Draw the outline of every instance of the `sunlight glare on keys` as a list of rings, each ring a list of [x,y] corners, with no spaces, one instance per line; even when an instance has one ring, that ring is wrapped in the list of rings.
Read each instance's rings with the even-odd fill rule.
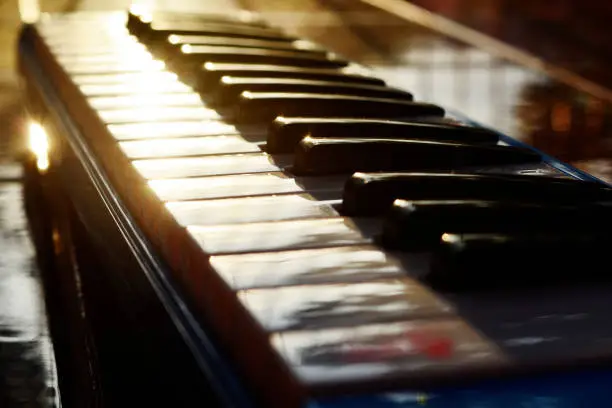
[[[44,128],[39,123],[31,122],[28,127],[29,145],[31,152],[35,155],[37,168],[43,173],[47,171],[49,167],[49,159],[48,155],[49,147],[49,143],[47,134]]]
[[[28,24],[33,23],[39,20],[41,12],[40,9],[40,5],[38,0],[19,0],[18,3],[19,10],[21,21]]]

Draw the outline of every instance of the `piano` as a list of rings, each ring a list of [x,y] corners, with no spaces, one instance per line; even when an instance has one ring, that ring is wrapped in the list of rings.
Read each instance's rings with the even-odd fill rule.
[[[24,27],[18,46],[19,66],[33,129],[48,138],[39,154],[35,176],[54,215],[50,228],[55,251],[79,267],[60,279],[83,311],[67,323],[91,325],[93,339],[79,358],[88,361],[65,369],[91,385],[91,395],[83,398],[76,389],[66,391],[66,399],[85,398],[91,406],[166,405],[176,406],[273,407],[542,407],[607,406],[612,344],[610,281],[605,270],[612,187],[517,140],[476,123],[431,100],[420,100],[411,89],[393,86],[366,67],[317,43],[274,26],[250,11],[191,13],[134,7],[128,12],[78,12],[44,15],[39,22]]]

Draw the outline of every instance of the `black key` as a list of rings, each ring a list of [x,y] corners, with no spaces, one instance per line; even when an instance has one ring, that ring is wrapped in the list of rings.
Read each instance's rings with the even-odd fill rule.
[[[505,146],[480,146],[412,140],[384,139],[346,139],[305,137],[297,146],[292,171],[297,175],[316,175],[350,173],[357,171],[414,171],[438,169],[454,170],[463,167],[472,166],[503,165],[539,162],[541,159],[540,155],[529,149]]]
[[[324,49],[310,42],[302,40],[298,40],[290,42],[283,40],[264,40],[244,38],[233,38],[213,36],[193,35],[170,35],[167,40],[168,49],[178,50],[182,45],[217,46],[222,46],[265,49],[278,50],[317,52],[323,54],[327,53]]]
[[[251,64],[229,64],[206,62],[198,73],[197,84],[198,89],[202,91],[207,91],[217,86],[222,77],[226,76],[245,77],[286,78],[326,80],[349,83],[362,83],[378,85],[385,85],[384,81],[378,78],[367,76],[349,69],[307,68],[293,66],[273,65]]]
[[[140,38],[143,42],[152,41],[166,41],[169,35],[201,35],[225,37],[275,40],[292,42],[298,39],[286,36],[282,32],[270,28],[249,26],[245,25],[210,22],[184,21],[154,21],[149,24],[148,29],[144,31],[140,34]]]
[[[208,13],[204,14],[177,12],[163,11],[139,10],[134,9],[129,12],[127,26],[132,33],[137,34],[145,30],[149,29],[151,22],[167,22],[178,23],[185,22],[210,23],[245,26],[246,25],[258,27],[267,27],[267,24],[259,17],[253,13],[246,11],[240,11],[231,13]]]
[[[282,92],[336,94],[345,95],[352,95],[366,97],[385,98],[412,101],[412,96],[410,93],[397,89],[384,86],[305,79],[285,78],[263,78],[233,77],[227,76],[222,78],[219,85],[210,98],[211,102],[220,106],[236,103],[240,95],[245,91],[256,92]]]
[[[330,116],[343,117],[400,118],[411,118],[431,116],[438,117],[444,116],[444,109],[436,105],[391,99],[375,98],[367,98],[356,96],[297,93],[279,93],[243,92],[234,110],[234,119],[243,123],[262,123],[271,121],[279,116],[312,117]]]
[[[370,119],[346,118],[290,118],[280,117],[273,121],[268,132],[266,150],[270,153],[290,153],[294,151],[295,147],[305,136],[341,138],[369,138],[373,137],[382,138],[424,140],[482,145],[496,145],[499,140],[498,134],[483,128],[479,128],[449,124],[433,124]]]
[[[357,173],[348,180],[344,189],[342,211],[349,215],[378,215],[387,211],[395,199],[422,200],[502,200],[544,203],[585,203],[597,201],[612,201],[612,189],[598,183],[549,177],[517,175],[428,173],[379,173],[375,174]]]
[[[607,251],[612,243],[609,235],[605,232],[597,234],[563,234],[547,232],[536,234],[443,234],[440,244],[434,253],[431,268],[422,278],[437,289],[456,291],[472,291],[484,289],[507,289],[513,287],[529,287],[559,285],[568,283],[575,287],[576,283],[587,282],[598,280],[609,281],[612,276],[604,266],[607,260]]]
[[[506,201],[414,201],[396,200],[385,218],[382,237],[383,244],[390,248],[407,250],[432,247],[438,244],[443,233],[491,233],[502,232],[506,233],[521,232],[554,231],[558,232],[577,231],[585,232],[602,230],[602,220],[612,215],[611,208],[592,205],[586,206],[567,206],[521,203]]]
[[[303,67],[311,67],[336,68],[348,66],[347,60],[340,59],[331,54],[322,54],[318,52],[302,51],[297,50],[293,51],[258,48],[229,47],[223,46],[198,46],[184,45],[176,55],[176,59],[179,63],[186,62],[193,64],[201,64],[206,62],[227,63],[262,64],[281,65],[285,65]]]

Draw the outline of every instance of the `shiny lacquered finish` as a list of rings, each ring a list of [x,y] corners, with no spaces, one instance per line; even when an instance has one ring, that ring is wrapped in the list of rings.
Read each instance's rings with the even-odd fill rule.
[[[218,63],[208,62],[202,65],[200,70],[196,75],[198,89],[206,91],[216,88],[222,77],[226,76],[260,78],[287,78],[300,79],[323,80],[348,83],[360,83],[376,85],[384,85],[385,83],[382,79],[371,76],[366,73],[351,67],[338,69],[324,68],[312,68],[296,66],[263,64],[229,63]]]
[[[174,138],[202,136],[217,136],[238,135],[238,131],[234,126],[222,121],[208,120],[175,120],[166,122],[142,122],[108,125],[108,128],[113,137],[119,140],[155,139]]]
[[[129,158],[134,159],[157,158],[184,157],[208,155],[214,155],[240,153],[250,153],[261,152],[256,144],[250,143],[238,136],[215,136],[217,137],[179,138],[169,139],[139,140],[125,141],[120,143],[120,147]]]
[[[57,362],[56,356],[63,355],[65,342],[59,342],[57,336],[51,334],[50,325],[67,319],[76,326],[81,322],[73,320],[67,308],[55,304],[51,307],[46,306],[45,300],[57,298],[58,293],[45,286],[45,273],[58,271],[44,263],[39,267],[37,253],[40,248],[41,224],[47,220],[39,214],[32,221],[29,210],[40,211],[41,207],[35,206],[35,200],[40,199],[37,186],[34,194],[33,186],[22,181],[22,164],[9,162],[5,158],[0,165],[0,245],[4,258],[0,265],[0,359],[2,367],[2,385],[0,389],[0,399],[3,407],[16,407],[26,405],[52,408],[61,406],[58,369],[66,367],[65,361]],[[86,403],[87,390],[80,393],[63,386],[67,383],[61,381],[62,389],[74,399],[81,397],[80,403]],[[75,354],[81,352],[83,348],[82,338],[72,338],[71,343]],[[90,362],[80,360],[81,366],[65,370],[73,374],[84,374],[83,366]],[[88,385],[91,378],[85,375],[78,384]],[[70,333],[79,332],[72,326]],[[60,316],[58,310],[67,312]],[[31,231],[35,222],[36,232]]]
[[[459,320],[449,319],[436,319],[339,328],[278,333],[273,336],[272,342],[301,381],[311,385],[355,386],[359,384],[388,381],[418,370],[420,376],[432,376],[443,370],[454,370],[467,365],[475,368],[498,364],[503,360],[495,346],[485,341],[475,332]]]
[[[322,54],[327,53],[319,46],[306,40],[299,40],[288,42],[283,39],[279,41],[271,40],[266,40],[247,38],[240,38],[224,37],[201,35],[170,35],[167,40],[166,52],[178,51],[182,45],[217,46],[222,46],[278,50],[318,52]]]
[[[212,255],[301,249],[323,247],[365,244],[370,243],[371,239],[364,234],[352,221],[338,217],[336,218],[254,223],[205,227],[192,226],[187,228],[205,253]]]
[[[66,66],[65,70],[72,75],[87,75],[96,74],[100,75],[134,73],[139,73],[144,71],[151,72],[161,72],[165,69],[165,65],[163,62],[155,60],[141,61],[131,61],[127,61],[100,63],[87,63],[89,62],[71,64]]]
[[[141,95],[174,94],[193,93],[193,89],[186,85],[171,78],[166,82],[163,76],[156,77],[152,76],[146,81],[136,81],[132,79],[127,81],[117,81],[116,83],[94,84],[84,84],[80,86],[81,92],[88,97],[110,97],[128,95]],[[150,84],[150,81],[154,81],[156,84],[153,88]]]
[[[288,78],[254,78],[225,76],[207,100],[217,105],[229,105],[237,102],[242,92],[280,92],[334,94],[339,95],[352,95],[365,97],[384,98],[410,101],[413,99],[410,93],[398,89],[382,86],[329,81]]]
[[[182,64],[186,63],[197,66],[206,62],[219,63],[236,63],[257,64],[284,65],[302,67],[335,68],[346,67],[349,63],[345,60],[341,59],[332,54],[323,54],[314,51],[286,50],[281,50],[262,48],[249,48],[225,46],[215,46],[183,45],[171,61],[178,64]]]
[[[225,12],[213,13],[195,13],[171,11],[162,11],[145,9],[139,10],[137,6],[129,11],[127,26],[130,30],[137,33],[140,30],[144,30],[148,29],[152,21],[178,23],[185,22],[226,24],[242,26],[247,25],[251,25],[257,27],[266,27],[267,25],[264,21],[255,14],[247,11],[240,11],[229,13]]]
[[[205,108],[199,104],[190,106],[181,106],[161,107],[157,105],[141,107],[125,107],[121,109],[109,109],[99,112],[99,115],[104,122],[109,125],[118,124],[152,122],[203,120],[216,120],[221,118],[219,114],[214,110]]]
[[[217,155],[168,158],[169,154],[163,158],[155,158],[143,160],[136,160],[132,162],[140,174],[147,179],[158,179],[211,176],[221,175],[277,172],[291,163],[291,157],[278,155],[273,158],[265,153],[249,153],[243,154],[237,154]],[[186,156],[190,153],[177,153],[181,156]]]
[[[605,187],[598,183],[539,176],[507,175],[467,173],[450,174],[446,173],[359,173],[352,176],[345,185],[342,209],[344,213],[354,215],[371,215],[380,214],[389,209],[395,199],[420,200],[503,200],[554,203],[558,202],[571,203],[587,203],[593,201],[608,201],[612,199],[612,189]]]
[[[114,91],[120,91],[114,87],[149,89],[152,83],[156,83],[155,89],[161,85],[166,86],[173,84],[178,87],[186,86],[178,81],[177,75],[173,73],[165,71],[155,71],[151,72],[135,72],[108,74],[82,74],[73,76],[73,80],[80,88],[86,96],[90,96],[89,93],[84,91],[90,87],[98,91],[107,86]],[[93,96],[98,95],[98,92],[92,92]]]
[[[153,93],[149,94],[143,93],[139,95],[105,96],[94,97],[89,99],[91,105],[98,109],[107,111],[125,109],[129,109],[136,105],[140,109],[148,107],[158,108],[177,107],[192,107],[201,108],[201,98],[196,93],[180,92],[182,93],[168,94]]]
[[[198,201],[185,201],[169,202],[165,205],[178,223],[185,226],[193,225],[197,226],[240,224],[259,222],[278,221],[307,218],[325,218],[334,217],[339,215],[333,206],[339,202],[339,193],[332,191],[322,191],[315,198],[307,194],[291,194],[217,199]]]
[[[397,279],[406,277],[406,272],[396,260],[376,247],[370,246],[339,246],[339,247],[293,250],[295,251],[284,251],[281,258],[278,253],[272,252],[215,256],[211,258],[212,267],[234,290],[313,284],[363,282],[380,279]]]
[[[595,281],[610,282],[610,275],[605,268],[601,268],[607,257],[606,250],[610,244],[609,234],[605,231],[598,233],[565,233],[556,232],[457,234],[446,233],[442,236],[440,244],[435,253],[432,268],[423,278],[436,288],[455,291],[471,291],[518,287],[552,287],[560,285],[579,285]]]
[[[432,248],[436,246],[444,233],[479,233],[510,232],[535,233],[542,231],[561,233],[571,231],[583,233],[606,230],[607,226],[602,220],[612,215],[612,211],[604,206],[589,205],[577,206],[566,206],[520,203],[505,201],[414,201],[396,200],[386,215],[382,238],[386,247],[404,249]]]
[[[470,166],[502,165],[530,163],[542,161],[540,155],[528,149],[504,146],[478,146],[415,140],[387,139],[367,139],[349,138],[345,139],[325,138],[316,138],[308,136],[297,145],[295,159],[292,171],[297,175],[318,174],[323,175],[328,174],[376,171],[413,171],[443,169],[451,171]]]
[[[182,21],[152,21],[138,36],[145,42],[164,40],[170,35],[203,35],[225,37],[257,39],[295,41],[295,38],[288,37],[277,30],[264,27],[250,26],[220,22]]]
[[[341,190],[347,177],[306,178],[294,178],[282,173],[267,173],[265,174],[247,174],[189,178],[151,180],[148,184],[162,201],[196,200],[205,199],[215,199],[237,197],[259,196],[294,193],[301,193],[308,189],[309,194],[316,197],[319,192],[336,192]]]
[[[357,283],[305,285],[281,288],[251,289],[237,293],[238,297],[266,330],[271,332],[331,327],[360,325],[405,319],[431,318],[449,315],[453,309],[439,300],[424,288],[413,281],[406,278],[402,279]]]
[[[369,98],[354,96],[317,94],[313,93],[281,93],[243,92],[232,112],[236,121],[243,123],[255,123],[268,122],[279,116],[302,116],[307,117],[333,116],[387,118],[409,118],[433,116],[440,117],[444,115],[444,109],[436,105],[382,98]]]
[[[489,145],[498,145],[499,137],[496,133],[486,129],[450,124],[404,122],[389,120],[349,118],[302,118],[280,117],[273,121],[269,129],[266,146],[266,150],[270,153],[286,153],[293,152],[300,141],[307,136],[312,136],[318,138],[378,138],[424,140],[443,142],[452,142],[464,144]]]

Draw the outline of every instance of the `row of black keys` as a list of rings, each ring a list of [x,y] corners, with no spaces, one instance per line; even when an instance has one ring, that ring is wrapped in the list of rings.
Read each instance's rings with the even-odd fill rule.
[[[512,230],[563,230],[574,231],[581,228],[585,230],[605,230],[605,216],[610,213],[612,202],[612,189],[592,182],[576,181],[572,179],[517,175],[426,173],[355,173],[347,181],[343,191],[342,213],[349,216],[367,217],[384,215],[395,200],[414,201],[427,201],[429,206],[435,210],[430,222],[439,222],[440,226],[433,229],[433,234],[428,234],[421,228],[407,227],[410,223],[404,222],[401,214],[407,211],[404,207],[390,211],[394,221],[389,225],[397,230],[393,235],[413,236],[410,246],[419,241],[431,243],[444,232],[459,232],[470,228],[482,232],[489,228],[491,232],[499,229]],[[392,239],[393,247],[402,240]]]
[[[130,28],[155,51],[157,42],[162,42],[166,60],[185,61],[184,48],[189,46],[189,54],[205,66],[198,73],[200,87],[208,88],[203,94],[206,101],[238,123],[267,123],[280,116],[302,118],[274,122],[265,149],[270,153],[296,153],[293,171],[295,175],[347,173],[354,171],[402,171],[436,169],[452,169],[469,166],[516,164],[540,161],[540,156],[527,149],[498,146],[498,135],[486,130],[446,124],[412,124],[399,121],[375,120],[383,118],[443,118],[445,111],[438,106],[412,102],[412,94],[380,84],[356,83],[357,80],[378,81],[373,78],[358,75],[342,77],[337,71],[334,79],[316,77],[321,72],[305,69],[302,59],[280,61],[271,56],[270,43],[284,44],[286,53],[321,55],[321,51],[293,49],[296,41],[268,28],[229,22],[205,22],[165,14],[149,23],[143,23],[141,19],[132,15]],[[369,118],[369,120],[327,120],[322,117]],[[254,62],[274,63],[264,70],[260,64],[250,71]],[[219,59],[223,64],[229,61],[240,62],[231,67],[218,65]],[[206,51],[193,44],[208,43]],[[225,58],[213,50],[223,50]],[[285,64],[285,71],[277,69]],[[252,37],[257,30],[261,35]],[[304,140],[305,133],[312,136]],[[234,47],[225,47],[232,42]]]
[[[444,110],[434,105],[414,103],[409,93],[388,87],[378,79],[341,70],[348,63],[311,44],[267,28],[259,21],[232,21],[224,17],[172,15],[164,14],[147,21],[140,16],[130,15],[129,29],[178,70],[195,70],[196,86],[206,95],[205,100],[238,123],[267,122],[279,116],[290,116],[274,120],[268,134],[266,149],[269,153],[296,153],[292,172],[298,175],[315,175],[364,171],[452,170],[459,167],[540,162],[540,156],[526,149],[497,146],[499,136],[487,130],[439,123],[415,123],[379,120],[387,118],[443,117]],[[544,248],[556,252],[560,248],[595,248],[606,238],[598,222],[609,214],[608,205],[593,203],[610,201],[611,190],[594,183],[525,176],[398,173],[394,174],[354,174],[345,186],[342,212],[347,215],[364,216],[387,214],[381,239],[386,247],[409,251],[438,248],[437,266],[428,278],[449,284],[452,280],[447,271],[468,265],[460,275],[467,282],[466,270],[482,282],[483,271],[472,264],[475,255],[482,266],[482,255],[487,253],[499,271],[499,258],[514,251],[533,253],[534,247],[550,263],[556,254],[547,253]],[[345,119],[327,119],[323,116],[337,116]]]
[[[297,176],[312,175],[344,174],[359,171],[398,171],[453,170],[469,166],[520,164],[540,161],[541,157],[530,150],[497,145],[499,136],[489,131],[464,126],[424,123],[413,123],[364,119],[290,118],[276,118],[267,133],[266,151],[271,154],[294,153],[292,167],[288,170]]]
[[[612,242],[608,232],[607,220],[612,213],[612,189],[601,187],[595,183],[532,176],[471,174],[357,173],[350,178],[345,187],[341,212],[348,215],[367,216],[385,215],[380,244],[387,249],[404,252],[433,252],[432,265],[421,278],[439,289],[472,291],[481,288],[550,285],[556,283],[610,279],[600,265],[604,265],[608,247]]]

